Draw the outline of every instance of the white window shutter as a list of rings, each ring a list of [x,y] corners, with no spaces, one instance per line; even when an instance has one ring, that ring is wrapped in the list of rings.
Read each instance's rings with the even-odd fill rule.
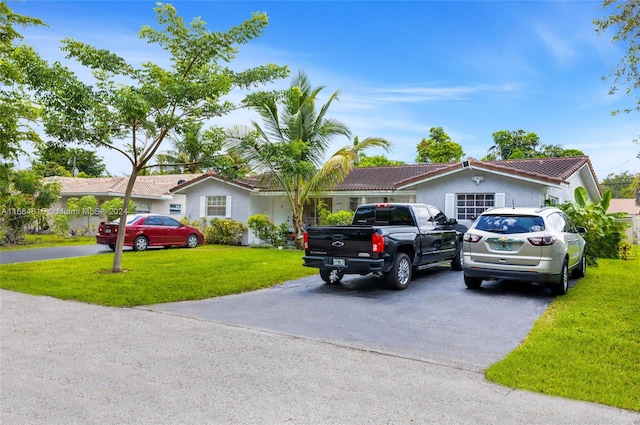
[[[455,206],[454,199],[455,197],[453,193],[449,193],[445,194],[445,209],[444,214],[449,218],[457,218],[454,216],[455,212]]]
[[[227,218],[231,218],[231,196],[226,196],[226,206],[225,217]]]
[[[505,193],[495,193],[495,206],[498,207],[504,207],[505,205]]]
[[[206,217],[206,205],[207,203],[206,196],[201,196],[200,199],[200,218]]]

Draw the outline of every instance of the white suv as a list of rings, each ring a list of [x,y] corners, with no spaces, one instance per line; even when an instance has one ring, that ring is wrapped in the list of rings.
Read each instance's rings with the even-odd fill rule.
[[[585,227],[574,226],[570,219],[559,209],[554,207],[534,208],[520,208],[496,208],[485,211],[478,217],[463,237],[463,267],[465,284],[469,288],[476,289],[480,287],[483,280],[500,279],[526,281],[549,286],[553,294],[560,295],[567,293],[569,272],[575,277],[584,277],[586,272],[585,242],[581,234],[585,232]]]

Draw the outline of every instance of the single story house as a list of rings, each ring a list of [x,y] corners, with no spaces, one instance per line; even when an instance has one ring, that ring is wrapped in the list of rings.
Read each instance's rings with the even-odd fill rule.
[[[360,204],[376,202],[410,202],[429,203],[438,207],[448,216],[468,225],[483,211],[493,206],[542,206],[573,201],[575,188],[584,186],[590,200],[596,203],[601,200],[601,189],[588,156],[554,158],[482,161],[471,158],[461,162],[355,168],[337,187],[317,198],[305,213],[304,222],[311,225],[317,224],[315,204],[321,200],[330,211],[353,210]],[[285,194],[276,188],[262,186],[256,177],[230,181],[213,173],[193,174],[139,176],[136,180],[132,198],[138,212],[160,213],[191,220],[218,218],[229,218],[244,223],[254,214],[266,213],[277,223],[291,223],[291,210]],[[58,180],[62,185],[61,200],[52,208],[52,212],[64,212],[68,198],[95,195],[100,204],[114,197],[123,197],[129,177],[115,177],[87,179],[49,176],[48,180]],[[243,238],[243,244],[256,243],[254,235],[248,231]],[[104,219],[97,215],[91,218],[93,226]]]
[[[587,156],[572,157],[487,161],[480,161],[470,158],[461,162],[438,164],[420,164],[356,168],[333,190],[325,193],[321,199],[330,211],[354,210],[359,204],[377,202],[408,202],[429,203],[438,207],[449,216],[469,226],[482,211],[495,206],[541,206],[574,201],[574,190],[578,187],[584,187],[590,200],[596,203],[601,200],[601,190],[590,160]],[[284,193],[274,188],[261,187],[258,179],[231,181],[221,178],[214,173],[207,173],[185,181],[170,190],[171,194],[186,196],[185,216],[192,220],[204,217],[208,219],[216,217],[229,218],[245,223],[253,214],[266,213],[278,224],[284,222],[291,223],[291,209]],[[306,213],[305,222],[311,225],[316,224],[315,210],[312,206]],[[243,243],[255,243],[255,237],[249,232],[243,237]]]
[[[98,212],[94,211],[88,222],[90,231],[96,231],[99,223],[105,219],[101,206],[105,202],[115,198],[123,198],[129,178],[123,177],[80,178],[54,176],[45,178],[45,182],[55,181],[61,183],[61,190],[60,199],[49,210],[49,214],[65,214],[72,215],[76,213],[68,209],[68,199],[73,198],[81,198],[88,195],[94,195],[98,201]],[[145,213],[150,212],[171,215],[181,219],[186,209],[186,196],[182,194],[173,194],[169,190],[199,175],[187,174],[137,176],[132,194],[132,201],[136,208],[136,212]],[[83,220],[83,225],[87,224]]]
[[[628,224],[626,232],[629,243],[638,244],[640,240],[640,205],[636,204],[635,199],[611,199],[607,213],[624,213],[627,215],[619,220]]]

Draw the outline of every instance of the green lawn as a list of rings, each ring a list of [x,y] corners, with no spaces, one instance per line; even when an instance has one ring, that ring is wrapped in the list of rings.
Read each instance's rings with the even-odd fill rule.
[[[640,261],[636,258],[630,261],[598,259],[599,267],[588,267],[588,276],[582,279],[564,296],[558,297],[539,319],[524,342],[504,359],[490,367],[486,372],[487,378],[503,385],[574,399],[595,402],[632,410],[640,411]]]
[[[316,269],[301,267],[303,252],[294,250],[254,249],[243,247],[225,247],[214,245],[208,245],[190,249],[183,248],[169,249],[155,249],[142,252],[124,251],[122,265],[126,272],[111,274],[113,254],[103,254],[78,258],[14,264],[0,266],[0,288],[36,295],[46,295],[59,298],[111,306],[132,306],[188,300],[195,300],[255,290],[317,273]]]

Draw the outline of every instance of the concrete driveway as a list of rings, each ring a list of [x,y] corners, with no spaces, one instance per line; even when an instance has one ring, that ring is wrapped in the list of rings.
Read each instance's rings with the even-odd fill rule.
[[[516,346],[552,298],[541,288],[500,284],[488,285],[478,292],[465,290],[461,274],[445,269],[422,272],[406,291],[389,291],[374,279],[356,277],[339,286],[322,285],[317,277],[306,278],[256,292],[196,302],[165,304],[132,309],[103,307],[0,290],[0,424],[502,424],[640,424],[640,415],[629,411],[505,388],[486,381],[481,370]]]

